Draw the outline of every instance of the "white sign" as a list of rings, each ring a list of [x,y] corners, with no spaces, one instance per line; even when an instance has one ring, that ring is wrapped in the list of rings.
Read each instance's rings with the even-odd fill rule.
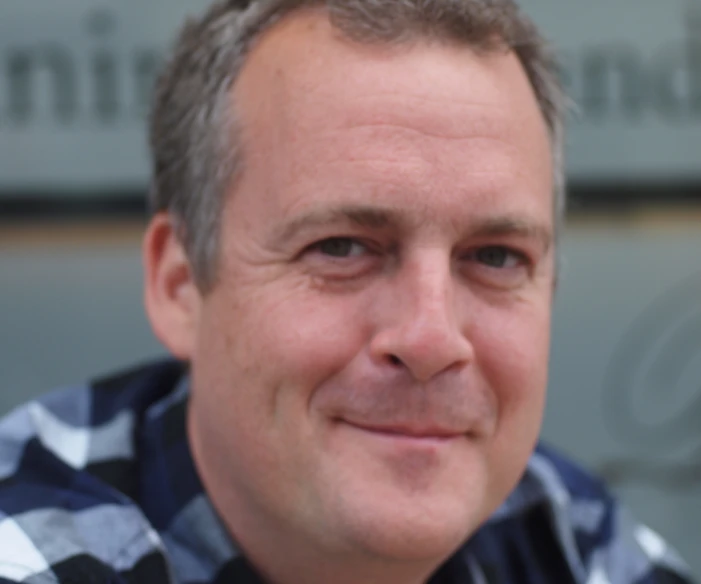
[[[0,5],[0,193],[33,191],[61,196],[97,195],[124,189],[143,191],[148,181],[149,165],[144,123],[154,76],[177,28],[187,14],[203,10],[206,0],[125,0],[105,2],[90,0],[4,0]],[[531,13],[561,53],[567,87],[580,109],[570,125],[568,144],[568,170],[573,179],[642,181],[672,176],[701,181],[701,0],[590,0],[581,3],[556,0],[521,0],[525,10]]]

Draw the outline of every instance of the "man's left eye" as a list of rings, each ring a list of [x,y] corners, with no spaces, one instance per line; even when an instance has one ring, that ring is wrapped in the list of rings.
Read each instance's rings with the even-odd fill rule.
[[[524,263],[524,258],[522,254],[504,246],[489,246],[478,249],[474,254],[475,259],[480,263],[492,268],[511,268],[516,267]]]
[[[330,238],[322,241],[315,245],[318,251],[325,255],[338,258],[343,258],[359,256],[363,254],[366,250],[365,246],[359,242],[351,238],[339,238]]]

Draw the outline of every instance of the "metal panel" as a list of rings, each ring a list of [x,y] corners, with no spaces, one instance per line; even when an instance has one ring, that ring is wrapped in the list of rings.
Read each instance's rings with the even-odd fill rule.
[[[0,193],[37,193],[56,197],[107,196],[120,191],[143,192],[147,185],[149,170],[144,124],[153,77],[168,44],[186,14],[200,11],[207,3],[194,0],[129,0],[96,3],[91,0],[27,0],[0,3]],[[701,183],[701,0],[592,0],[566,3],[561,0],[522,0],[525,9],[531,12],[561,52],[566,83],[580,110],[573,118],[568,143],[568,170],[574,180],[643,182],[671,178]]]

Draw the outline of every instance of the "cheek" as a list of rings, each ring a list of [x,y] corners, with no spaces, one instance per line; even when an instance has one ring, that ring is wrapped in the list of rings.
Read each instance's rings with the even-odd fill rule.
[[[363,346],[365,335],[361,316],[350,299],[338,298],[320,299],[314,297],[292,299],[269,305],[266,317],[258,319],[261,349],[265,352],[262,356],[268,367],[279,379],[280,384],[286,386],[288,395],[281,397],[293,399],[301,394],[308,399],[314,391],[328,379],[337,375],[351,363]]]
[[[508,491],[520,476],[539,434],[544,407],[547,382],[548,365],[550,313],[547,307],[524,305],[517,311],[491,315],[492,323],[479,325],[475,341],[478,366],[486,384],[492,392],[498,404],[498,422],[495,436],[489,447],[488,455],[493,471],[493,478],[497,491],[502,487]]]
[[[246,385],[254,385],[239,399],[260,401],[267,400],[265,408],[275,410],[291,401],[304,402],[319,384],[345,367],[361,349],[364,336],[359,311],[350,298],[338,297],[321,299],[309,289],[295,288],[284,290],[258,290],[256,295],[215,298],[207,308],[199,344],[202,362],[208,362],[218,378],[217,385],[229,383],[236,387],[238,380],[246,380]]]
[[[247,492],[262,505],[285,506],[308,491],[306,481],[314,472],[314,450],[309,438],[315,435],[315,419],[310,417],[309,402],[316,389],[350,363],[362,344],[362,334],[353,307],[341,299],[323,302],[295,293],[259,295],[245,300],[221,297],[211,299],[203,314],[197,353],[192,372],[197,394],[195,398],[197,413],[213,461],[227,461],[226,470],[229,484],[238,486],[238,492]],[[277,492],[280,484],[286,484],[286,497]]]
[[[509,309],[491,308],[484,310],[475,323],[473,338],[478,365],[495,393],[502,407],[511,408],[511,404],[518,405],[532,402],[539,403],[538,397],[544,394],[547,379],[550,327],[550,310],[548,305],[522,303]]]

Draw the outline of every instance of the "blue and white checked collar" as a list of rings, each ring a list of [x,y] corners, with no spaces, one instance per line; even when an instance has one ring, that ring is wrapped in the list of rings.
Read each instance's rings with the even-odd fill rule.
[[[191,456],[185,429],[188,388],[187,372],[181,364],[169,360],[73,389],[54,392],[17,410],[0,422],[0,583],[117,584],[257,584],[261,583],[223,526],[203,488]],[[633,521],[597,480],[542,445],[533,455],[519,485],[492,518],[434,575],[429,584],[686,584],[691,582],[682,563],[657,534]]]
[[[225,529],[205,492],[194,464],[186,435],[186,413],[189,390],[189,379],[184,375],[174,392],[153,405],[147,410],[141,436],[142,444],[142,458],[140,466],[141,487],[138,500],[141,508],[152,526],[160,533],[174,572],[182,582],[210,582],[230,562],[239,556],[239,552]]]

